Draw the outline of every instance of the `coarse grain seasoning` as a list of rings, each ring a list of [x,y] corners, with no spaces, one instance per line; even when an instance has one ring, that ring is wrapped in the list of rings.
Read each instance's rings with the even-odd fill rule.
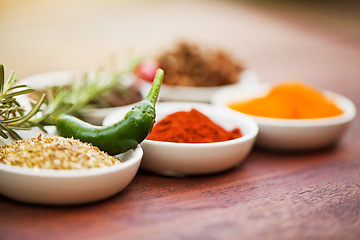
[[[79,140],[71,138],[66,138],[58,136],[44,137],[40,135],[36,139],[35,137],[25,140],[21,140],[15,141],[11,144],[6,144],[0,147],[0,163],[9,165],[33,168],[50,169],[79,169],[96,168],[115,165],[121,163],[120,159],[115,158],[100,150],[96,147],[88,143],[84,143]]]

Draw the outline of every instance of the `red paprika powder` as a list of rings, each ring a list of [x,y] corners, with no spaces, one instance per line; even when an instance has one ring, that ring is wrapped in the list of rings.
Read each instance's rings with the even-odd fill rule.
[[[225,141],[241,137],[242,135],[240,129],[236,128],[231,131],[227,131],[220,126],[215,123],[211,120],[205,115],[193,108],[190,112],[180,111],[169,115],[156,124],[155,125],[147,139],[152,140],[169,142],[186,143],[208,143]]]

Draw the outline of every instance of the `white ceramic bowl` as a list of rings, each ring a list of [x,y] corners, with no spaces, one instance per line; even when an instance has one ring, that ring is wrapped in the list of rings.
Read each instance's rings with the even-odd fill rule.
[[[259,134],[257,138],[256,145],[270,149],[281,150],[309,150],[321,148],[335,144],[344,133],[347,128],[356,115],[356,109],[354,104],[348,99],[343,96],[327,91],[323,91],[327,96],[335,101],[338,106],[345,112],[341,115],[327,118],[311,119],[280,119],[259,117],[248,115],[254,119],[259,126]],[[227,104],[234,101],[241,101],[263,96],[271,89],[271,85],[266,83],[262,83],[245,88],[225,88],[216,92],[212,98],[212,103],[220,107],[228,109]],[[246,115],[239,112],[231,110],[239,114]]]
[[[148,140],[144,140],[141,145],[144,150],[144,156],[141,165],[142,169],[168,176],[181,176],[213,173],[223,171],[232,168],[244,160],[251,150],[258,132],[258,126],[250,117],[244,116],[240,116],[228,110],[220,109],[209,104],[172,102],[162,102],[157,104],[156,109],[157,115],[156,120],[158,121],[170,114],[179,111],[189,111],[194,108],[206,115],[213,121],[227,130],[231,130],[238,127],[242,131],[243,137],[236,139],[222,142],[210,143],[177,143]],[[116,111],[104,118],[103,125],[108,125],[117,121],[123,117],[126,112]]]
[[[159,100],[166,101],[181,101],[198,102],[209,103],[213,94],[220,89],[226,86],[203,87],[193,87],[179,86],[175,86],[164,84],[162,84],[159,95]],[[258,82],[258,78],[256,73],[251,70],[244,70],[240,75],[238,83],[229,85],[225,85],[231,87],[240,85],[243,86],[250,85]],[[151,87],[151,83],[147,81],[141,80],[140,85],[142,94],[145,96]]]
[[[0,193],[8,197],[22,202],[40,204],[64,205],[69,204],[82,204],[102,200],[114,195],[124,189],[133,179],[139,167],[143,153],[142,148],[138,145],[135,149],[116,156],[124,162],[121,164],[107,167],[87,169],[69,170],[36,169],[0,164]]]
[[[57,86],[61,86],[69,84],[76,78],[81,77],[84,73],[84,71],[78,70],[64,70],[62,71],[57,71],[38,74],[28,77],[20,81],[21,84],[26,84],[30,87],[37,89],[41,89],[45,87]],[[136,103],[117,107],[102,108],[82,109],[82,113],[84,117],[84,120],[93,124],[100,125],[105,117],[106,116],[115,110],[123,108],[131,107]],[[134,77],[129,77],[123,80],[127,82],[124,84],[131,85],[134,81]],[[94,72],[89,72],[89,74],[94,74]]]

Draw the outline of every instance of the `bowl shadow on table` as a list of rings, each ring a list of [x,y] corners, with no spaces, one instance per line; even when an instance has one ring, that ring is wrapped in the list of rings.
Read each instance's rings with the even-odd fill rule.
[[[262,153],[271,155],[288,156],[304,156],[308,155],[321,154],[335,151],[340,148],[341,148],[341,142],[335,142],[328,145],[320,147],[307,149],[275,149],[262,146],[254,145],[253,150],[254,151],[262,152]]]
[[[343,160],[340,156],[346,147],[346,145],[339,142],[340,143],[335,143],[320,148],[304,150],[292,150],[294,151],[286,150],[288,151],[270,149],[258,146],[254,146],[252,154],[253,158],[249,163],[250,164],[254,163],[254,165],[261,166],[279,170],[284,169],[293,169],[313,166],[315,164],[315,166],[331,162],[335,163]]]
[[[57,205],[34,203],[28,203],[13,199],[1,194],[0,195],[0,202],[7,202],[6,204],[10,206],[8,207],[14,209],[19,207],[26,208],[36,209],[47,210],[80,210],[89,208],[89,209],[98,207],[102,204],[106,204],[123,195],[131,194],[131,190],[129,190],[127,186],[125,189],[118,193],[114,195],[107,198],[92,202],[87,203],[69,204],[60,205],[56,204]]]
[[[85,211],[98,211],[98,209],[105,208],[109,205],[117,205],[122,204],[132,197],[133,191],[131,185],[135,183],[129,183],[131,184],[120,192],[114,195],[107,198],[92,202],[66,205],[52,205],[32,203],[26,203],[16,200],[12,199],[0,194],[0,202],[5,202],[9,209],[16,209],[20,208],[24,209],[28,209],[35,212],[39,209],[42,213],[42,215],[36,215],[34,219],[41,218],[45,215],[51,218],[56,218],[57,214],[60,215],[72,213],[81,213]]]
[[[193,178],[202,178],[213,177],[225,174],[228,174],[234,171],[236,171],[243,168],[243,167],[246,163],[248,161],[247,158],[245,159],[236,165],[231,167],[227,169],[216,172],[200,174],[196,174],[180,175],[175,176],[171,175],[165,175],[152,172],[148,170],[142,169],[140,167],[139,172],[139,173],[149,175],[157,176],[163,178],[172,178],[176,179]]]

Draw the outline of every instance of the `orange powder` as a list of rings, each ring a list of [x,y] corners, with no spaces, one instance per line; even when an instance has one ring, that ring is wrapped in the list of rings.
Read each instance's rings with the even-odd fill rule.
[[[193,108],[190,112],[182,111],[176,112],[167,116],[155,125],[147,139],[152,140],[169,142],[188,143],[208,143],[225,141],[241,137],[241,132],[239,128],[236,128],[230,131],[225,130],[220,126],[215,123],[211,120],[205,115]]]
[[[228,104],[230,108],[246,114],[262,117],[288,119],[309,119],[330,117],[342,114],[343,112],[339,107],[322,93],[314,88],[299,82],[289,82],[280,84],[272,88],[266,96],[243,102],[235,102]]]

